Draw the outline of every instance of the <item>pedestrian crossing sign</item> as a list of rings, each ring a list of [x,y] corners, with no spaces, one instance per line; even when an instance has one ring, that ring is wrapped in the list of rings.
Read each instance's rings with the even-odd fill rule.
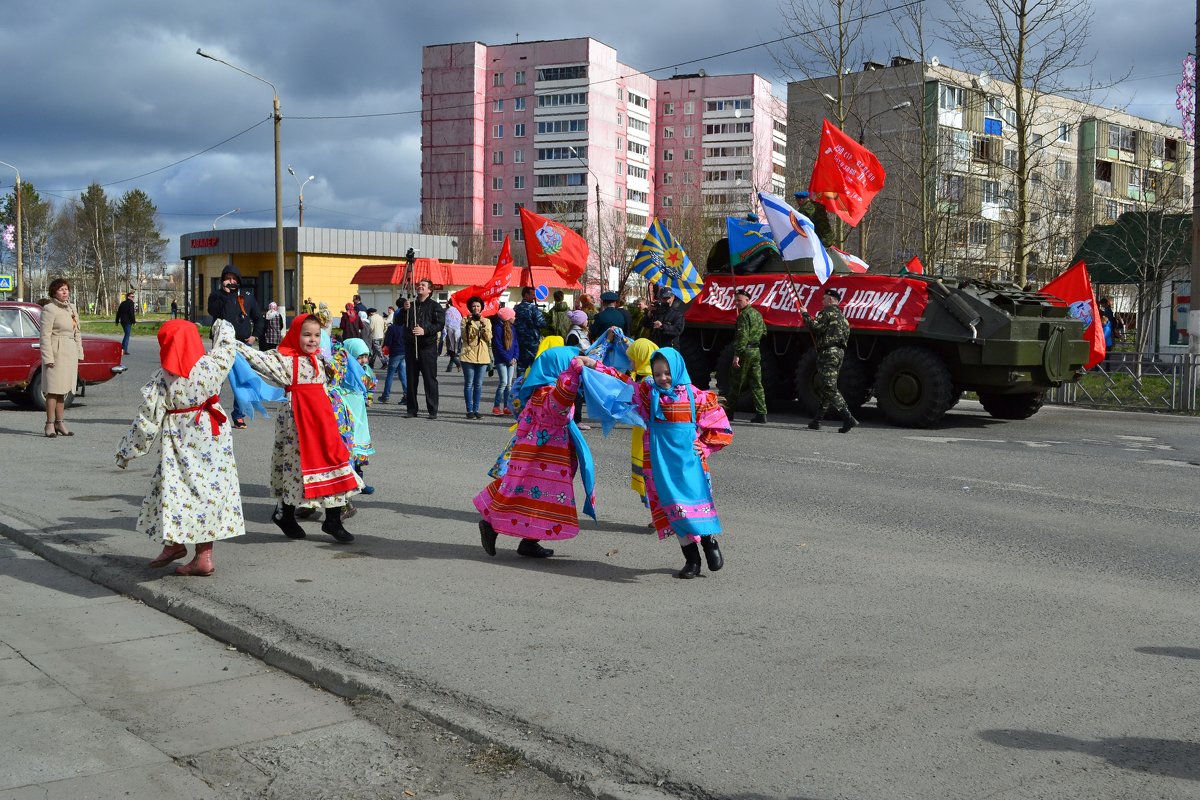
[[[0,292],[9,292],[13,291],[13,275],[0,275]]]

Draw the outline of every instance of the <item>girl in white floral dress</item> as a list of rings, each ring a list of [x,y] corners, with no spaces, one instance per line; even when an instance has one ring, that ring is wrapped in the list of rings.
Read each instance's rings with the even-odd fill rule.
[[[115,455],[116,465],[124,470],[130,460],[148,453],[157,439],[160,443],[161,457],[138,517],[137,530],[164,544],[162,552],[149,566],[159,568],[187,555],[187,543],[195,544],[194,560],[176,569],[177,574],[207,576],[213,573],[212,553],[213,542],[245,533],[240,491],[229,424],[219,402],[219,392],[236,356],[234,328],[220,319],[213,326],[214,344],[207,356],[195,324],[181,319],[164,322],[158,334],[162,367],[141,390],[142,403],[137,416]]]
[[[269,382],[284,388],[288,394],[288,404],[276,416],[276,427],[271,466],[271,487],[273,497],[280,501],[280,509],[271,519],[289,538],[300,539],[307,535],[296,519],[296,508],[325,509],[322,530],[339,542],[353,542],[353,536],[342,526],[342,513],[350,498],[361,491],[362,483],[350,465],[349,453],[340,435],[334,411],[324,387],[326,373],[318,358],[321,340],[321,323],[315,315],[300,315],[293,322],[278,348],[263,352],[241,342],[237,343],[238,352],[246,358],[253,370]]]

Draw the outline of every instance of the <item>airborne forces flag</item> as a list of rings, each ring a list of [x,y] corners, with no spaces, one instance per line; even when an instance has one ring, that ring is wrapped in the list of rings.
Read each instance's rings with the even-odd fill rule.
[[[663,221],[653,219],[644,241],[638,250],[633,263],[633,271],[652,282],[668,288],[684,302],[690,302],[702,289],[703,281],[683,249],[674,238]]]

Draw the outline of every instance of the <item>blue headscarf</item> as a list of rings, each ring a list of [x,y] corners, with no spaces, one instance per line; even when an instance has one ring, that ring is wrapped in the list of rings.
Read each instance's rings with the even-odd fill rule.
[[[651,357],[650,362],[652,369],[655,361],[661,359],[665,359],[669,367],[672,380],[671,388],[665,389],[661,388],[654,380],[653,374],[645,379],[651,384],[651,412],[657,420],[665,420],[661,407],[661,397],[673,397],[675,387],[681,385],[687,386],[692,383],[683,356],[674,348],[666,347],[658,349]]]
[[[634,341],[618,327],[612,326],[596,340],[585,352],[590,357],[621,372],[630,372],[633,368],[633,364],[626,352]],[[613,335],[613,341],[609,342],[608,335],[611,331]]]
[[[345,372],[342,388],[365,395],[369,394],[364,381],[366,370],[358,361],[359,357],[365,355],[370,356],[369,346],[361,338],[350,338],[342,342],[341,346],[347,353]]]
[[[537,388],[556,384],[560,375],[570,367],[572,360],[580,355],[578,348],[564,346],[550,348],[537,357],[531,366],[518,392],[521,410],[528,408],[529,399]],[[570,439],[574,447],[579,467],[579,472],[585,491],[584,512],[596,520],[596,516],[593,500],[595,493],[595,474],[593,458],[586,441],[574,421],[569,418],[567,428]]]

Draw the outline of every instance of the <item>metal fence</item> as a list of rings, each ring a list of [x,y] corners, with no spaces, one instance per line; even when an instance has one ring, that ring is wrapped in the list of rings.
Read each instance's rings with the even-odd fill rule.
[[[1047,401],[1055,404],[1120,409],[1194,413],[1200,410],[1198,402],[1198,386],[1200,382],[1200,357],[1190,354],[1166,355],[1151,353],[1114,352],[1077,382],[1063,385],[1049,392]]]

